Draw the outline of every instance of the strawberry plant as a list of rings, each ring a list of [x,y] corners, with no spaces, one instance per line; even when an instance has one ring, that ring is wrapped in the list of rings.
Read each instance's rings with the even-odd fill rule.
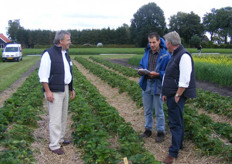
[[[29,76],[20,88],[18,88],[17,92],[13,94],[11,98],[10,98],[4,102],[4,106],[0,110],[0,144],[5,148],[0,151],[0,163],[32,163],[35,161],[31,150],[30,151],[30,146],[34,139],[32,133],[34,127],[37,127],[37,120],[40,119],[38,115],[42,109],[43,94],[41,89],[41,85],[38,78],[37,71]]]
[[[212,155],[223,156],[226,160],[230,161],[232,160],[231,155],[231,149],[232,149],[231,145],[227,145],[216,136],[220,135],[226,138],[230,141],[231,139],[231,127],[232,126],[220,123],[216,123],[207,116],[203,114],[199,115],[197,110],[190,108],[190,106],[194,106],[199,105],[199,109],[203,107],[196,101],[192,100],[188,100],[188,102],[186,105],[184,113],[185,137],[192,140],[196,145],[199,150],[204,154],[208,155]],[[137,89],[133,91],[133,85],[130,85],[131,81],[126,79],[114,72],[108,70],[85,59],[81,58],[75,58],[79,62],[86,68],[90,70],[91,72],[99,77],[113,87],[118,87],[120,92],[125,91],[129,93],[129,95],[141,95],[141,92],[137,93],[139,87],[137,83]],[[220,102],[220,100],[216,101],[218,99],[212,96],[213,106],[215,101],[216,107],[221,108],[216,104]],[[225,126],[227,132],[223,131],[223,132],[219,130],[218,126]],[[137,104],[142,104],[142,99],[133,99]],[[124,147],[121,151],[129,152],[134,150],[128,150],[128,147]],[[221,105],[223,108],[224,106],[230,111],[229,106],[225,105],[222,100]],[[98,104],[96,108],[97,110],[105,108]],[[126,87],[127,85],[131,86],[130,89]],[[203,96],[201,100],[205,102],[205,98],[204,100]],[[165,110],[167,110],[165,104],[164,106]],[[92,95],[89,92],[88,95]],[[92,97],[96,97],[93,94]],[[90,97],[87,98],[90,99]]]
[[[126,79],[128,78],[123,77],[112,71],[108,70],[107,70],[103,67],[87,60],[87,59],[79,57],[76,57],[75,60],[76,60],[82,64],[85,68],[90,70],[91,72],[99,77],[104,81],[108,83],[111,87],[118,87],[119,89],[119,93],[126,92],[127,92],[132,99],[133,100],[135,101],[137,106],[140,107],[142,106],[142,90],[136,82]]]
[[[76,113],[73,117],[74,121],[74,126],[76,130],[73,134],[75,139],[75,143],[81,147],[83,147],[84,153],[83,157],[85,161],[88,160],[90,164],[94,162],[103,163],[118,163],[122,157],[128,157],[128,159],[134,163],[160,163],[155,161],[153,155],[147,152],[143,147],[143,142],[139,136],[132,128],[130,124],[125,122],[125,120],[121,117],[119,115],[116,109],[109,105],[106,101],[105,97],[103,97],[93,85],[89,82],[75,68],[74,71],[75,72],[74,79],[74,84],[77,89],[78,96],[78,100],[73,102],[71,106],[73,112]],[[116,135],[118,139],[118,146],[115,148],[110,148],[109,142],[106,141],[111,138],[115,138]]]
[[[126,76],[131,77],[138,77],[138,74],[136,69],[131,68],[123,66],[119,64],[116,64],[101,58],[102,57],[96,57],[92,56],[89,58],[96,62],[100,63],[107,67],[119,72]]]

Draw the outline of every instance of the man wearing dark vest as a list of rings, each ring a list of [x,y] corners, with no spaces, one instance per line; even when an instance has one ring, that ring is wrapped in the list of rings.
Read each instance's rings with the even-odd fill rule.
[[[61,148],[61,144],[66,145],[72,142],[68,140],[64,140],[68,111],[69,91],[70,93],[70,98],[73,99],[75,98],[75,94],[73,86],[72,63],[69,55],[68,54],[68,50],[71,43],[70,33],[62,30],[57,32],[55,36],[54,42],[54,46],[44,51],[41,58],[40,67],[38,73],[41,82],[43,86],[44,94],[47,101],[49,113],[49,126],[50,142],[49,147],[52,152],[56,154],[61,155],[65,153]]]
[[[163,163],[169,164],[174,162],[178,155],[179,150],[183,148],[184,131],[183,118],[183,113],[184,105],[188,97],[189,98],[196,98],[196,86],[195,82],[194,63],[192,57],[189,52],[185,49],[181,43],[181,38],[177,32],[173,31],[168,33],[164,37],[167,48],[171,54],[171,58],[166,68],[164,77],[163,82],[162,93],[164,102],[167,102],[168,110],[168,115],[170,130],[172,134],[172,144],[169,148],[169,155],[164,159]]]

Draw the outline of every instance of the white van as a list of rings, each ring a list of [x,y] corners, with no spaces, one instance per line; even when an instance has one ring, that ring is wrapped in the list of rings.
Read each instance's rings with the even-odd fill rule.
[[[4,62],[9,60],[18,61],[22,60],[23,55],[22,48],[21,44],[7,44],[2,53],[2,61]]]

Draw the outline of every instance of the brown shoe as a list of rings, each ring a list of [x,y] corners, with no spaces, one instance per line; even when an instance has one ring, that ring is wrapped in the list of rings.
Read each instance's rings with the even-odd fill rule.
[[[165,160],[161,161],[165,164],[172,164],[176,158],[169,155],[165,158]]]
[[[58,155],[60,155],[64,154],[64,152],[60,147],[59,149],[51,150],[52,152]]]
[[[64,140],[62,143],[63,146],[70,144],[72,142],[69,140]]]

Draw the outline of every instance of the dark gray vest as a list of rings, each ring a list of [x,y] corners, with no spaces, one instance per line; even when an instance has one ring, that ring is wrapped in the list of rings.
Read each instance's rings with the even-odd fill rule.
[[[64,65],[62,56],[61,47],[58,47],[54,45],[54,46],[48,49],[47,50],[47,51],[49,54],[51,61],[51,67],[49,80],[48,84],[51,91],[54,92],[64,92],[64,85],[65,87],[64,80],[64,76],[65,72],[64,69]],[[72,73],[72,69],[70,63],[71,60],[67,52],[65,55],[70,67],[71,75]],[[71,83],[69,85],[69,89],[72,90],[72,80]]]
[[[192,71],[189,86],[184,92],[183,95],[184,96],[188,98],[195,98],[196,96],[196,91],[195,76],[194,63],[192,57],[188,51],[181,45],[176,49],[175,49],[167,66],[165,72],[165,77],[163,82],[162,93],[164,95],[169,96],[173,96],[176,94],[178,87],[180,70],[179,72],[179,63],[181,58],[184,53],[186,53],[191,57],[192,65]]]

